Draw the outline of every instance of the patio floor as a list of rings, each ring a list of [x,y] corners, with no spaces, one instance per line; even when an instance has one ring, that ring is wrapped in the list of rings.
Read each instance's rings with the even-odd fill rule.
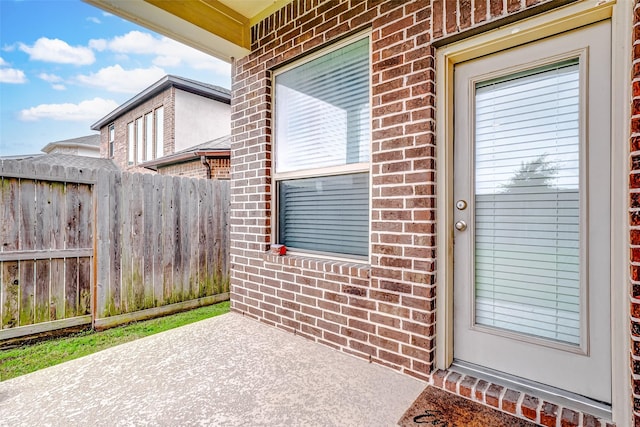
[[[112,348],[95,354],[0,383],[0,426],[83,426],[156,425],[177,426],[198,425],[233,426],[391,426],[396,424],[426,386],[424,382],[361,359],[344,354],[234,313],[229,313]]]

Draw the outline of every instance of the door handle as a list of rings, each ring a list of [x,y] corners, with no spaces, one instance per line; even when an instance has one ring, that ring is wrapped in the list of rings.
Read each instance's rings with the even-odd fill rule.
[[[455,223],[455,227],[458,231],[462,231],[466,230],[467,226],[466,222],[461,220]]]

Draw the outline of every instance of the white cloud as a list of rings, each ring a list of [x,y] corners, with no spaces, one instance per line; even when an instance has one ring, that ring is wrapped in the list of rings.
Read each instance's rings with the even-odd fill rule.
[[[101,24],[101,22],[98,18],[94,17],[87,17],[86,20],[93,23],[97,24]]]
[[[108,90],[114,92],[136,94],[160,79],[166,74],[164,70],[158,67],[140,68],[125,70],[119,65],[114,65],[99,70],[98,72],[86,75],[79,75],[75,77],[75,80],[84,85]]]
[[[41,104],[37,106],[22,110],[20,113],[20,119],[24,121],[36,121],[40,119],[48,119],[60,121],[89,121],[96,120],[104,116],[119,106],[114,100],[107,100],[96,97],[95,99],[83,101],[78,104],[67,103],[61,104]]]
[[[91,39],[89,42],[88,46],[93,49],[98,51],[102,51],[106,49],[107,45],[107,41],[103,39]]]
[[[38,75],[39,78],[47,82],[52,83],[58,83],[63,81],[63,79],[59,76],[58,76],[54,74],[42,73]]]
[[[61,91],[66,90],[66,86],[62,84],[53,84],[52,87],[55,90]]]
[[[0,66],[7,66],[10,64],[8,63],[7,63],[1,56],[0,59]]]
[[[156,49],[156,45],[160,42],[161,38],[156,38],[150,34],[138,31],[132,31],[122,36],[117,36],[110,40],[98,39],[90,40],[89,45],[93,47],[95,43],[93,42],[99,42],[105,49],[107,48],[111,51],[118,53],[153,54]]]
[[[118,36],[108,40],[102,39],[94,39],[89,42],[90,47],[99,51],[108,50],[118,54],[131,54],[154,55],[153,64],[162,67],[171,67],[186,66],[201,70],[209,70],[219,75],[230,76],[230,65],[211,56],[166,37],[155,37],[151,34],[138,31],[132,31],[122,36]]]
[[[108,12],[104,12],[103,10],[102,15],[106,17],[110,17],[114,16],[114,15]]]
[[[0,83],[4,83],[19,84],[26,83],[27,81],[25,74],[22,70],[11,68],[0,68]]]
[[[38,60],[47,62],[62,63],[80,65],[89,65],[96,61],[93,51],[87,47],[79,46],[74,47],[59,39],[51,39],[43,37],[36,41],[33,46],[28,46],[24,44],[20,44],[20,50],[29,54],[31,60]]]

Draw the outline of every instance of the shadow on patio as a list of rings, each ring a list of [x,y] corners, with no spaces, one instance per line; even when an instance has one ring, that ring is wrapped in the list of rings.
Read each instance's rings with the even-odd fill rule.
[[[292,426],[394,426],[427,384],[421,381],[292,335],[234,313],[230,313],[122,345],[79,359],[0,383],[0,425],[15,426],[51,425],[56,426],[80,425],[87,426],[141,425]]]

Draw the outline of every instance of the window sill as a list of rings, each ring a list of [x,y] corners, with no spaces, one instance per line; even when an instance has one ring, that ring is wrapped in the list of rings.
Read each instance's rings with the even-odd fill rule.
[[[269,252],[265,252],[262,257],[265,262],[311,270],[346,275],[344,276],[358,277],[364,279],[369,279],[370,273],[370,264],[362,262],[346,260],[314,257],[310,255],[291,254],[283,255],[276,255]]]

